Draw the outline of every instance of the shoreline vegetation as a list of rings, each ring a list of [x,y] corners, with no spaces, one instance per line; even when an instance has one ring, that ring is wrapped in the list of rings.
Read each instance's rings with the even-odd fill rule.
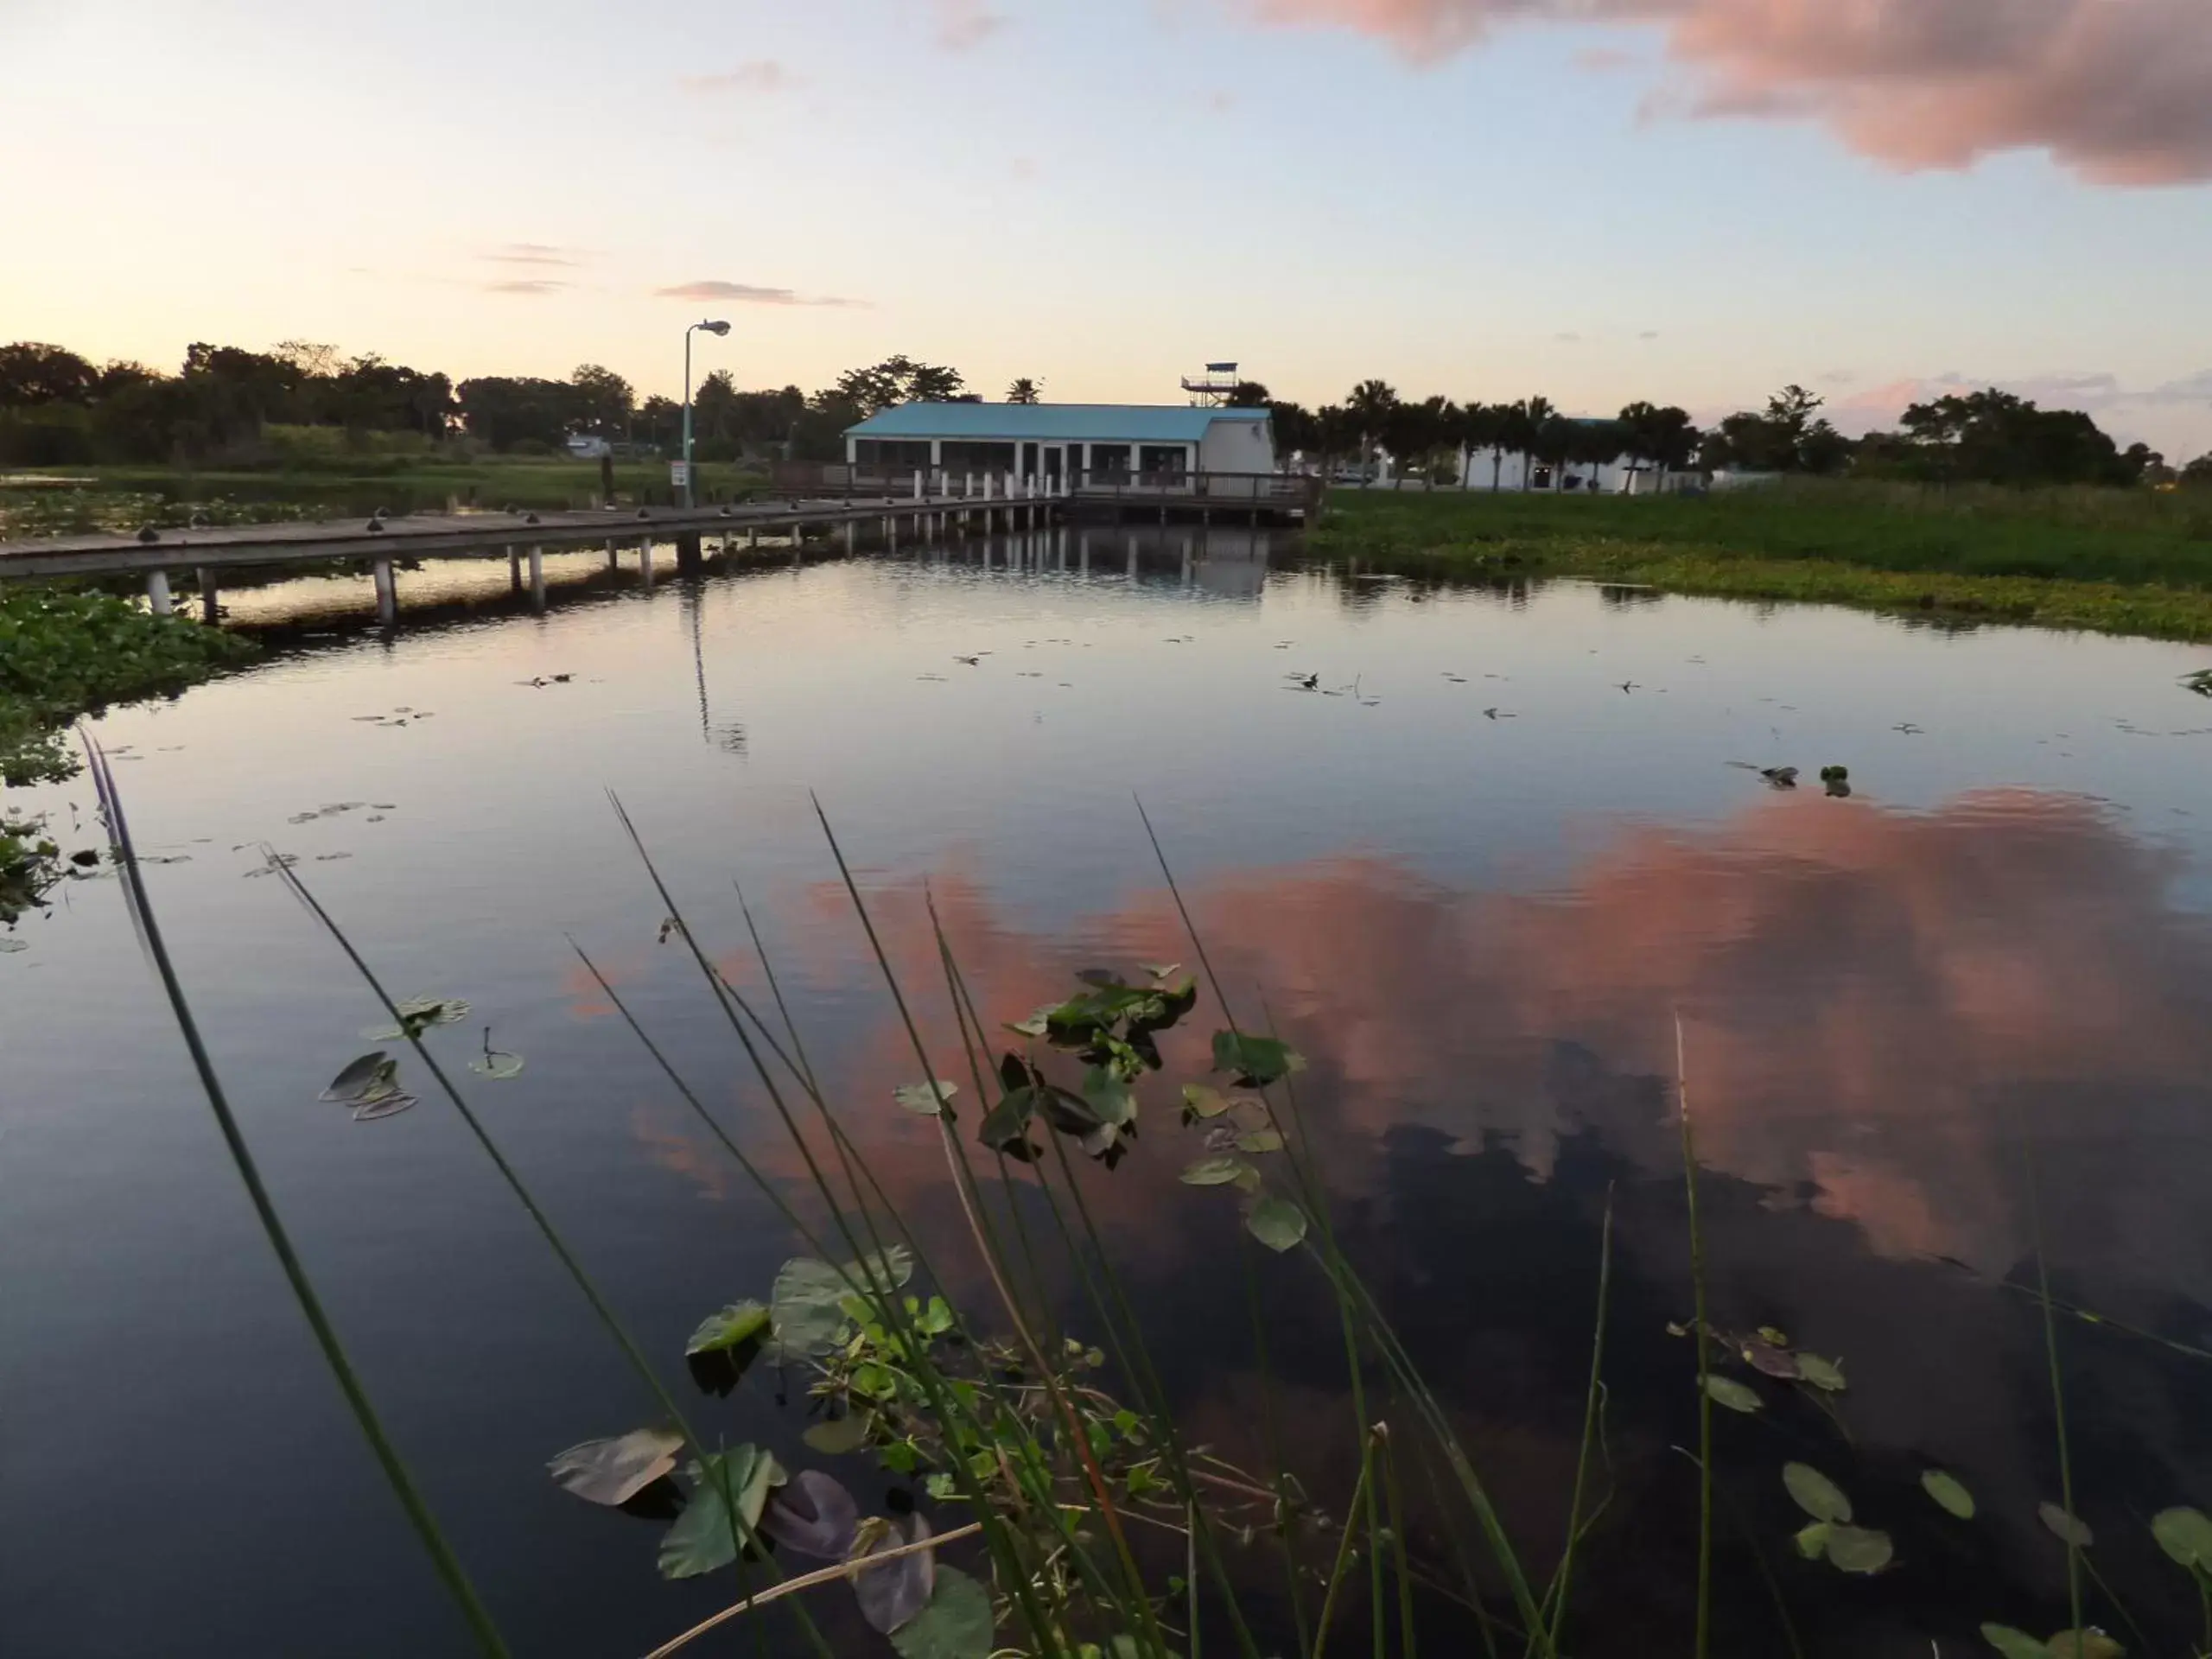
[[[5,789],[65,779],[79,769],[66,740],[71,722],[109,706],[176,692],[256,653],[252,644],[242,638],[176,618],[155,617],[129,601],[102,594],[37,588],[0,588],[0,929],[10,928],[23,912],[35,908],[64,874],[63,851],[46,833],[44,819],[10,806]]]
[[[1840,604],[1908,616],[2000,622],[2196,642],[2212,640],[2212,502],[2193,493],[1899,486],[1801,479],[1713,496],[1593,497],[1348,488],[1332,492],[1327,516],[1308,537],[1315,556],[1379,561],[1409,573],[1522,578],[1553,576],[1647,586],[1683,594],[1765,601]]]

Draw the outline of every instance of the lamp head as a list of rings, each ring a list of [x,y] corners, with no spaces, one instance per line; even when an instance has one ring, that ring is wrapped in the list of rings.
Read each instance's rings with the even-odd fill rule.
[[[697,327],[718,336],[726,336],[730,332],[731,325],[727,320],[713,320],[702,321]]]

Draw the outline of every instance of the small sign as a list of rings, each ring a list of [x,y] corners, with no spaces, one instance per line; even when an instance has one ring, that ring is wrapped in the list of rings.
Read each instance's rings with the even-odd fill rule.
[[[690,465],[682,460],[670,462],[670,481],[672,487],[680,489],[687,486],[689,482]]]

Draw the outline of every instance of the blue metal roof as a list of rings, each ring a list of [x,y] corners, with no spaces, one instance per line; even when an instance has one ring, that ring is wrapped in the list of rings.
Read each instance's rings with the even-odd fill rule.
[[[848,430],[848,435],[862,438],[902,440],[942,439],[968,442],[1019,441],[1187,443],[1201,442],[1208,428],[1217,421],[1253,422],[1268,419],[1268,410],[1168,406],[1051,404],[1035,405],[924,402],[888,408]]]

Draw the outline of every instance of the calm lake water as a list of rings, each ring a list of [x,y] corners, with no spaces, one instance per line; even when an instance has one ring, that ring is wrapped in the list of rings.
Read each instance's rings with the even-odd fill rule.
[[[671,1378],[703,1313],[766,1288],[793,1240],[688,1114],[569,951],[579,941],[766,1166],[803,1178],[627,847],[605,794],[620,794],[710,951],[753,981],[731,883],[743,883],[816,1057],[893,1194],[956,1274],[974,1273],[930,1129],[889,1099],[918,1075],[812,815],[820,798],[943,1052],[952,1046],[923,906],[930,893],[988,1018],[1019,1019],[1088,966],[1192,958],[1133,804],[1147,806],[1226,982],[1311,1057],[1303,1096],[1348,1246],[1468,1432],[1515,1529],[1548,1559],[1573,1474],[1606,1192],[1617,1207],[1608,1414],[1613,1501],[1589,1548],[1577,1651],[1686,1649],[1696,1514],[1694,1377],[1680,1149],[1671,1105],[1678,1016],[1699,1139],[1714,1321],[1776,1326],[1847,1368],[1838,1427],[1777,1384],[1755,1419],[1721,1413],[1720,1654],[1789,1652],[1757,1547],[1809,1654],[1967,1654],[1985,1618],[2047,1633],[2065,1624],[2064,1553],[2035,1512],[2060,1486],[2036,1304],[2029,1180],[2059,1295],[2181,1344],[2212,1345],[2212,706],[2177,685],[2201,652],[2008,629],[1955,633],[1840,611],[1763,608],[1560,584],[1508,593],[1303,566],[1287,542],[1106,531],[730,571],[647,589],[594,556],[556,556],[542,616],[493,562],[406,574],[397,633],[374,632],[365,582],[303,580],[226,595],[272,654],[252,671],[104,721],[167,932],[268,1181],[387,1419],[518,1653],[639,1653],[726,1601],[724,1582],[660,1583],[654,1526],[576,1503],[544,1478],[555,1451],[651,1421],[652,1405],[443,1104],[361,1125],[314,1098],[379,1014],[334,946],[260,865],[263,842],[285,851],[398,993],[466,996],[474,1020],[436,1037],[459,1065],[486,1022],[527,1071],[473,1091],[503,1146]],[[113,880],[72,883],[0,965],[0,1632],[22,1655],[458,1654],[465,1637],[357,1438],[251,1217]],[[1212,998],[1167,1046],[1135,1156],[1090,1186],[1193,1433],[1253,1461],[1259,1387],[1225,1195],[1181,1187],[1173,1085],[1203,1074]],[[2103,1570],[2159,1650],[2181,1650],[2198,1607],[2143,1524],[2169,1503],[2212,1503],[2212,1364],[2141,1336],[2063,1324],[2079,1503]],[[1269,1332],[1301,1476],[1340,1509],[1354,1455],[1338,1330],[1305,1262],[1264,1263]],[[1785,1459],[1817,1463],[1897,1541],[1900,1566],[1870,1581],[1796,1559]],[[726,1403],[696,1398],[708,1430],[817,1464],[758,1375]],[[1967,1481],[1981,1515],[1952,1522],[1916,1484],[1936,1465]],[[82,785],[41,792],[71,846],[94,842]],[[1745,767],[1801,767],[1789,793]],[[1848,800],[1814,780],[1847,766]]]

